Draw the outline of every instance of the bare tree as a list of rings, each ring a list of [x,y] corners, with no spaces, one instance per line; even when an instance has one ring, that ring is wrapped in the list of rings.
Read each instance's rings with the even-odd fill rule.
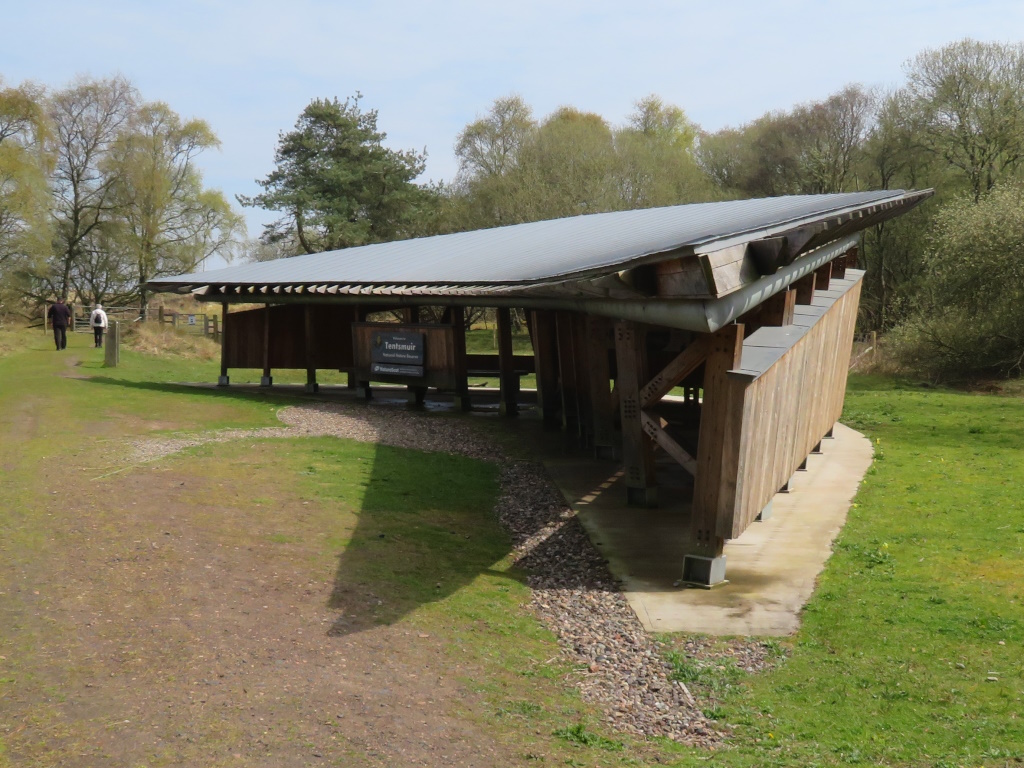
[[[94,231],[110,218],[116,205],[112,193],[115,177],[105,163],[109,149],[129,120],[138,102],[138,92],[125,78],[116,77],[105,80],[81,79],[51,97],[47,106],[53,135],[49,147],[55,159],[55,169],[52,177],[54,233],[54,248],[48,273],[39,275],[47,289],[65,296],[71,288],[74,271],[84,258],[88,241]]]

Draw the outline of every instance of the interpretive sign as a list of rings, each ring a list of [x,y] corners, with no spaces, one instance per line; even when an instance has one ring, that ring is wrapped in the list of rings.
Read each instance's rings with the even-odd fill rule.
[[[424,337],[423,333],[405,332],[390,332],[380,331],[373,334],[371,348],[371,373],[416,377],[422,377],[424,373]]]

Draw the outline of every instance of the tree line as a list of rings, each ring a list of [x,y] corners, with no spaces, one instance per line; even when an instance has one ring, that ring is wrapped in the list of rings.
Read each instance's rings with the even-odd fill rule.
[[[242,219],[222,193],[205,188],[196,158],[220,143],[205,120],[182,118],[163,102],[145,102],[135,87],[123,77],[104,79],[81,78],[53,93],[31,83],[9,88],[0,83],[0,304],[8,310],[65,296],[84,302],[147,307],[146,282],[155,277],[192,271],[214,252],[228,252],[245,232]]]
[[[1021,374],[1024,351],[1024,315],[1016,311],[1024,292],[1024,230],[1019,226],[1024,148],[1024,45],[965,40],[922,52],[906,62],[903,83],[891,89],[869,89],[855,83],[819,100],[762,115],[742,125],[708,132],[689,119],[684,110],[653,95],[641,99],[621,126],[568,105],[540,118],[518,94],[499,98],[455,137],[458,174],[448,182],[420,184],[427,151],[389,149],[375,110],[364,108],[360,93],[346,99],[316,99],[302,111],[294,128],[279,135],[274,170],[259,182],[261,193],[237,198],[239,203],[276,212],[280,217],[241,249],[246,258],[261,260],[398,239],[590,213],[751,197],[933,187],[937,197],[906,216],[874,227],[865,234],[860,263],[865,270],[860,328],[887,333],[905,364],[935,377]],[[24,296],[74,289],[85,296],[116,295],[146,300],[140,286],[154,275],[189,271],[212,251],[228,247],[240,231],[240,220],[221,195],[203,188],[194,157],[217,142],[203,121],[182,121],[165,105],[144,105],[126,81],[81,82],[50,96],[24,86],[0,91],[0,276],[17,273]]]

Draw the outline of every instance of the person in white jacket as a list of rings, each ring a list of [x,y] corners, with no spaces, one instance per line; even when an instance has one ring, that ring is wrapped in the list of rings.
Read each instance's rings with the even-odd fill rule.
[[[95,308],[90,315],[90,324],[94,333],[94,346],[101,349],[103,345],[103,336],[108,324],[108,318],[101,304],[96,304]]]

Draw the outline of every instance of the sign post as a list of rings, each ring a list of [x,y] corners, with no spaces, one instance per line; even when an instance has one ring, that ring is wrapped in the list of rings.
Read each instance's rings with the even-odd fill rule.
[[[106,334],[104,354],[104,367],[117,367],[119,360],[119,321],[114,320],[109,321]]]

